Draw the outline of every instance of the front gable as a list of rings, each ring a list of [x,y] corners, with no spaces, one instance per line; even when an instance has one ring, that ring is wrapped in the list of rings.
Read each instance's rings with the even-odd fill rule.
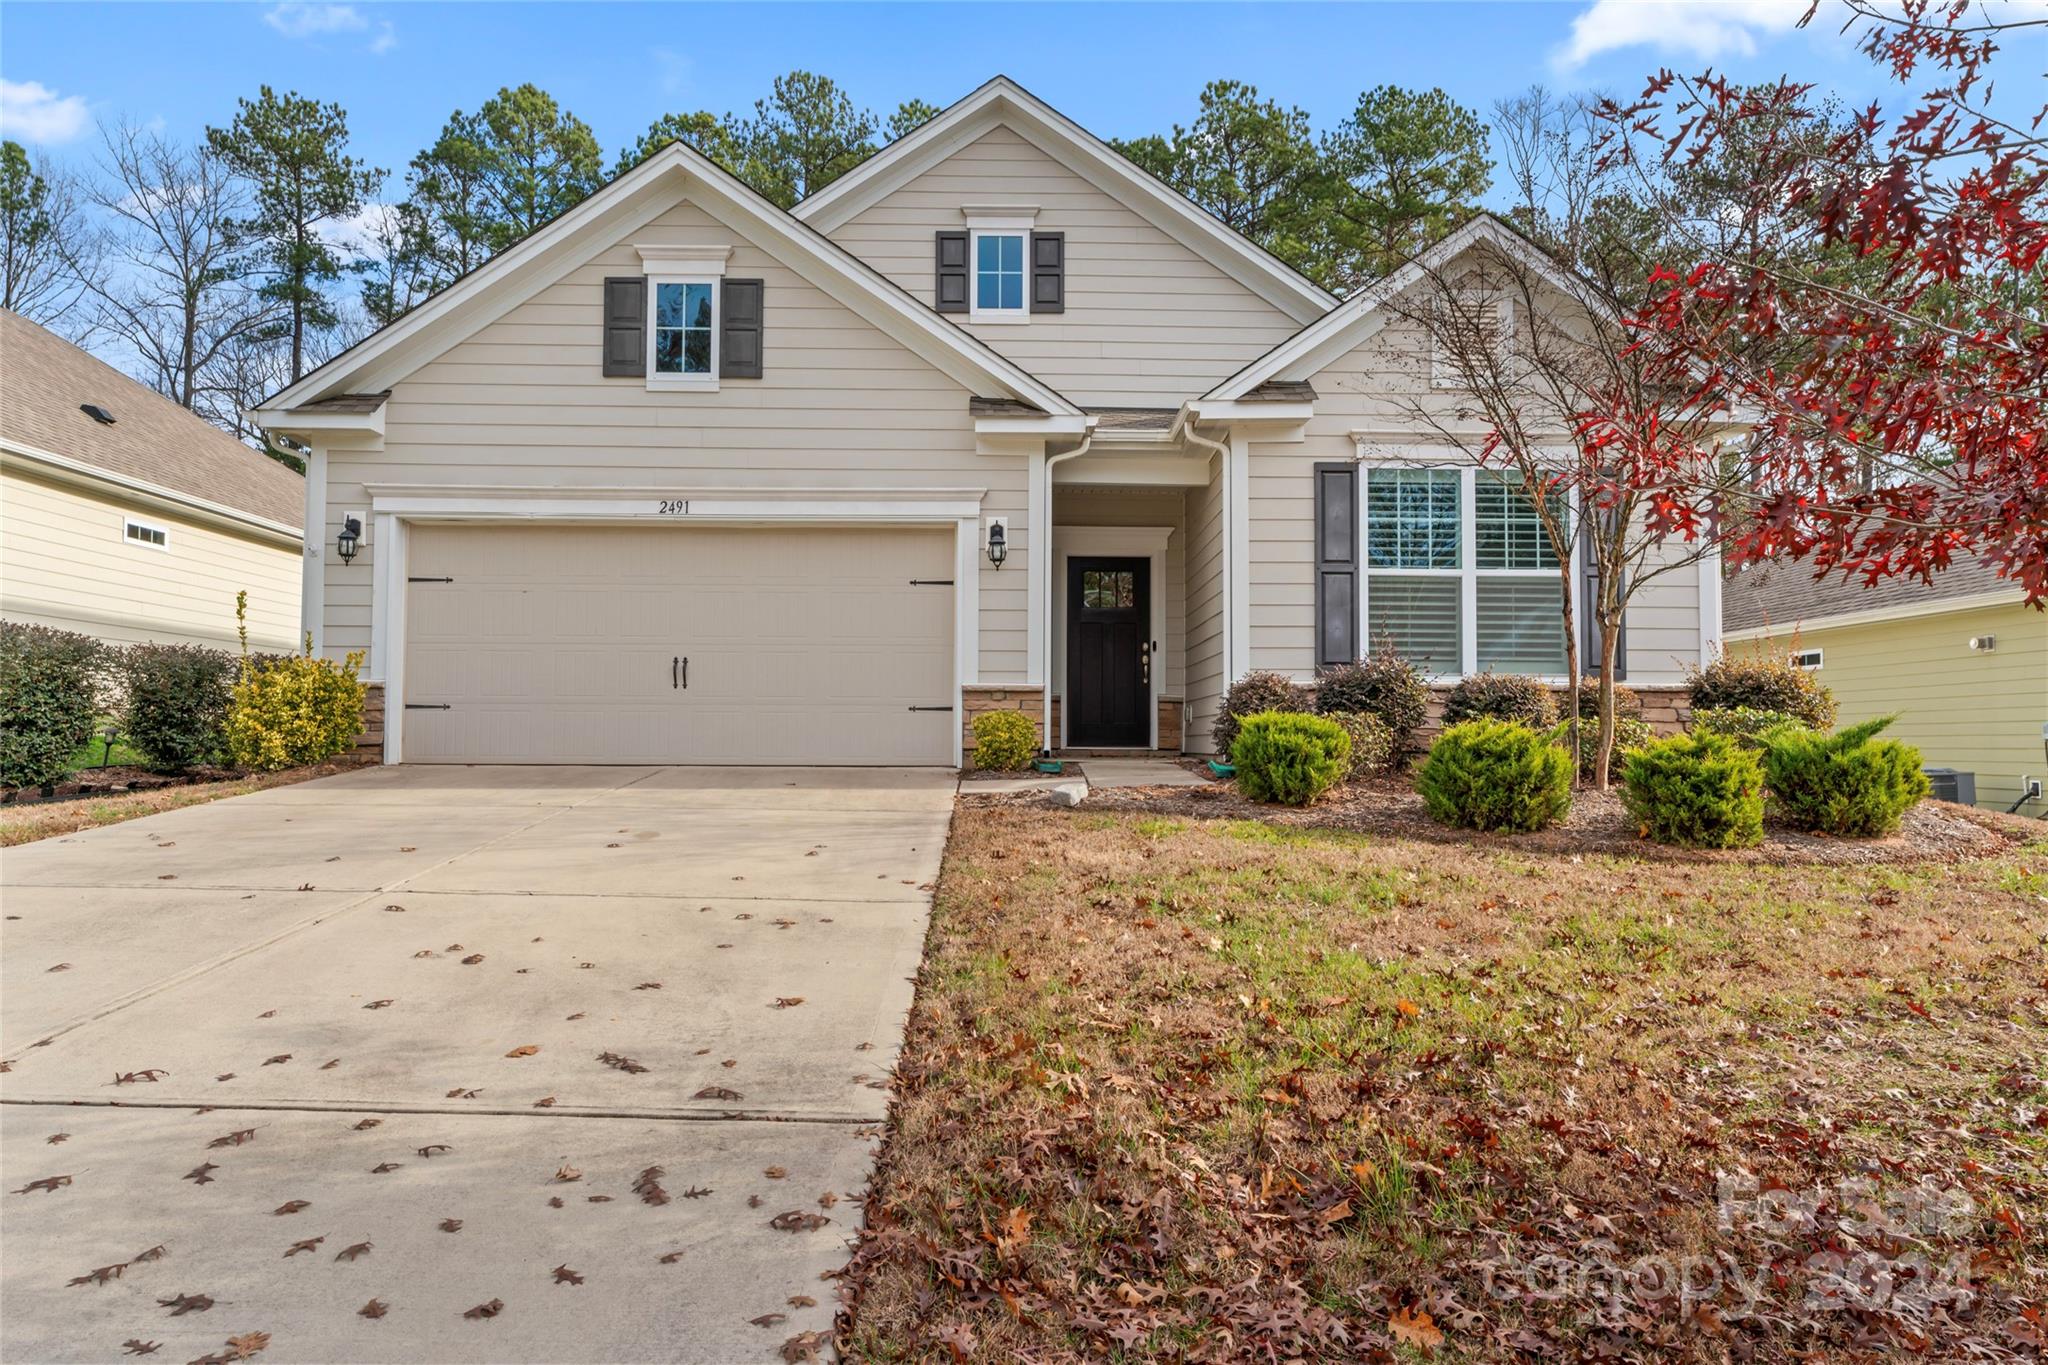
[[[930,306],[936,306],[942,234],[969,235],[982,224],[999,223],[1020,234],[1057,234],[1062,242],[1064,295],[1060,310],[985,320],[967,312],[949,314],[962,328],[1091,408],[1172,407],[1200,393],[1327,310],[1335,299],[1013,84],[998,78],[806,201],[793,211]]]

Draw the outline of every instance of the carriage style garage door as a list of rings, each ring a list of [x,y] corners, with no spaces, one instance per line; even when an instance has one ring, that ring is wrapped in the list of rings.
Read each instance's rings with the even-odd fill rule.
[[[406,761],[498,763],[950,764],[953,760],[953,533],[951,529],[538,526],[418,524],[408,531],[403,753]]]

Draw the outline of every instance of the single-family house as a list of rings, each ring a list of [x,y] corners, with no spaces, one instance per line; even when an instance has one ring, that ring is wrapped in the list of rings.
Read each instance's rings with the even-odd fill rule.
[[[1906,577],[1888,578],[1866,587],[1859,578],[1816,577],[1808,565],[1768,563],[1734,573],[1724,586],[1726,648],[1731,655],[1780,657],[1814,671],[1837,700],[1839,725],[1896,714],[1886,734],[1919,747],[1927,767],[1966,776],[1968,785],[1956,794],[1978,805],[2048,816],[2042,793],[2048,782],[2048,615],[2025,605],[2023,589],[1984,563],[1958,563],[1924,581]],[[1949,777],[1938,794],[1958,791]]]
[[[83,633],[114,643],[190,643],[237,649],[236,597],[247,591],[250,646],[261,651],[292,651],[299,637],[304,483],[302,477],[46,329],[0,308],[0,618]]]
[[[1402,416],[1411,393],[1456,405],[1431,377],[1427,346],[1384,307],[1412,274],[1340,301],[1160,183],[1014,83],[998,77],[786,213],[685,144],[670,145],[468,277],[264,403],[257,420],[308,445],[306,627],[327,654],[366,649],[389,761],[953,764],[976,712],[1009,706],[1039,717],[1051,748],[1203,751],[1229,681],[1254,668],[1303,678],[1385,636],[1443,680],[1479,670],[1561,673],[1560,573],[1518,500]],[[1644,587],[1624,632],[1626,680],[1639,690],[1673,687],[1717,643],[1719,572],[1690,564]],[[1530,247],[1484,218],[1433,248],[1433,259]]]

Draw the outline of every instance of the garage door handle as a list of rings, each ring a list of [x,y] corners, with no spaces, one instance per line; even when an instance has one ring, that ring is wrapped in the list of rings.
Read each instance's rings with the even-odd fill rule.
[[[672,657],[672,689],[679,688],[683,690],[688,690],[688,658],[683,656]]]

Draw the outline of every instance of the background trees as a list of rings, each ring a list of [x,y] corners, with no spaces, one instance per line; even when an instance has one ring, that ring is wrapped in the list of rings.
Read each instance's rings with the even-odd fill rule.
[[[97,274],[90,228],[82,219],[76,187],[48,166],[34,164],[22,145],[10,139],[0,143],[0,304],[35,322],[52,326],[70,314],[84,292],[85,282]]]

